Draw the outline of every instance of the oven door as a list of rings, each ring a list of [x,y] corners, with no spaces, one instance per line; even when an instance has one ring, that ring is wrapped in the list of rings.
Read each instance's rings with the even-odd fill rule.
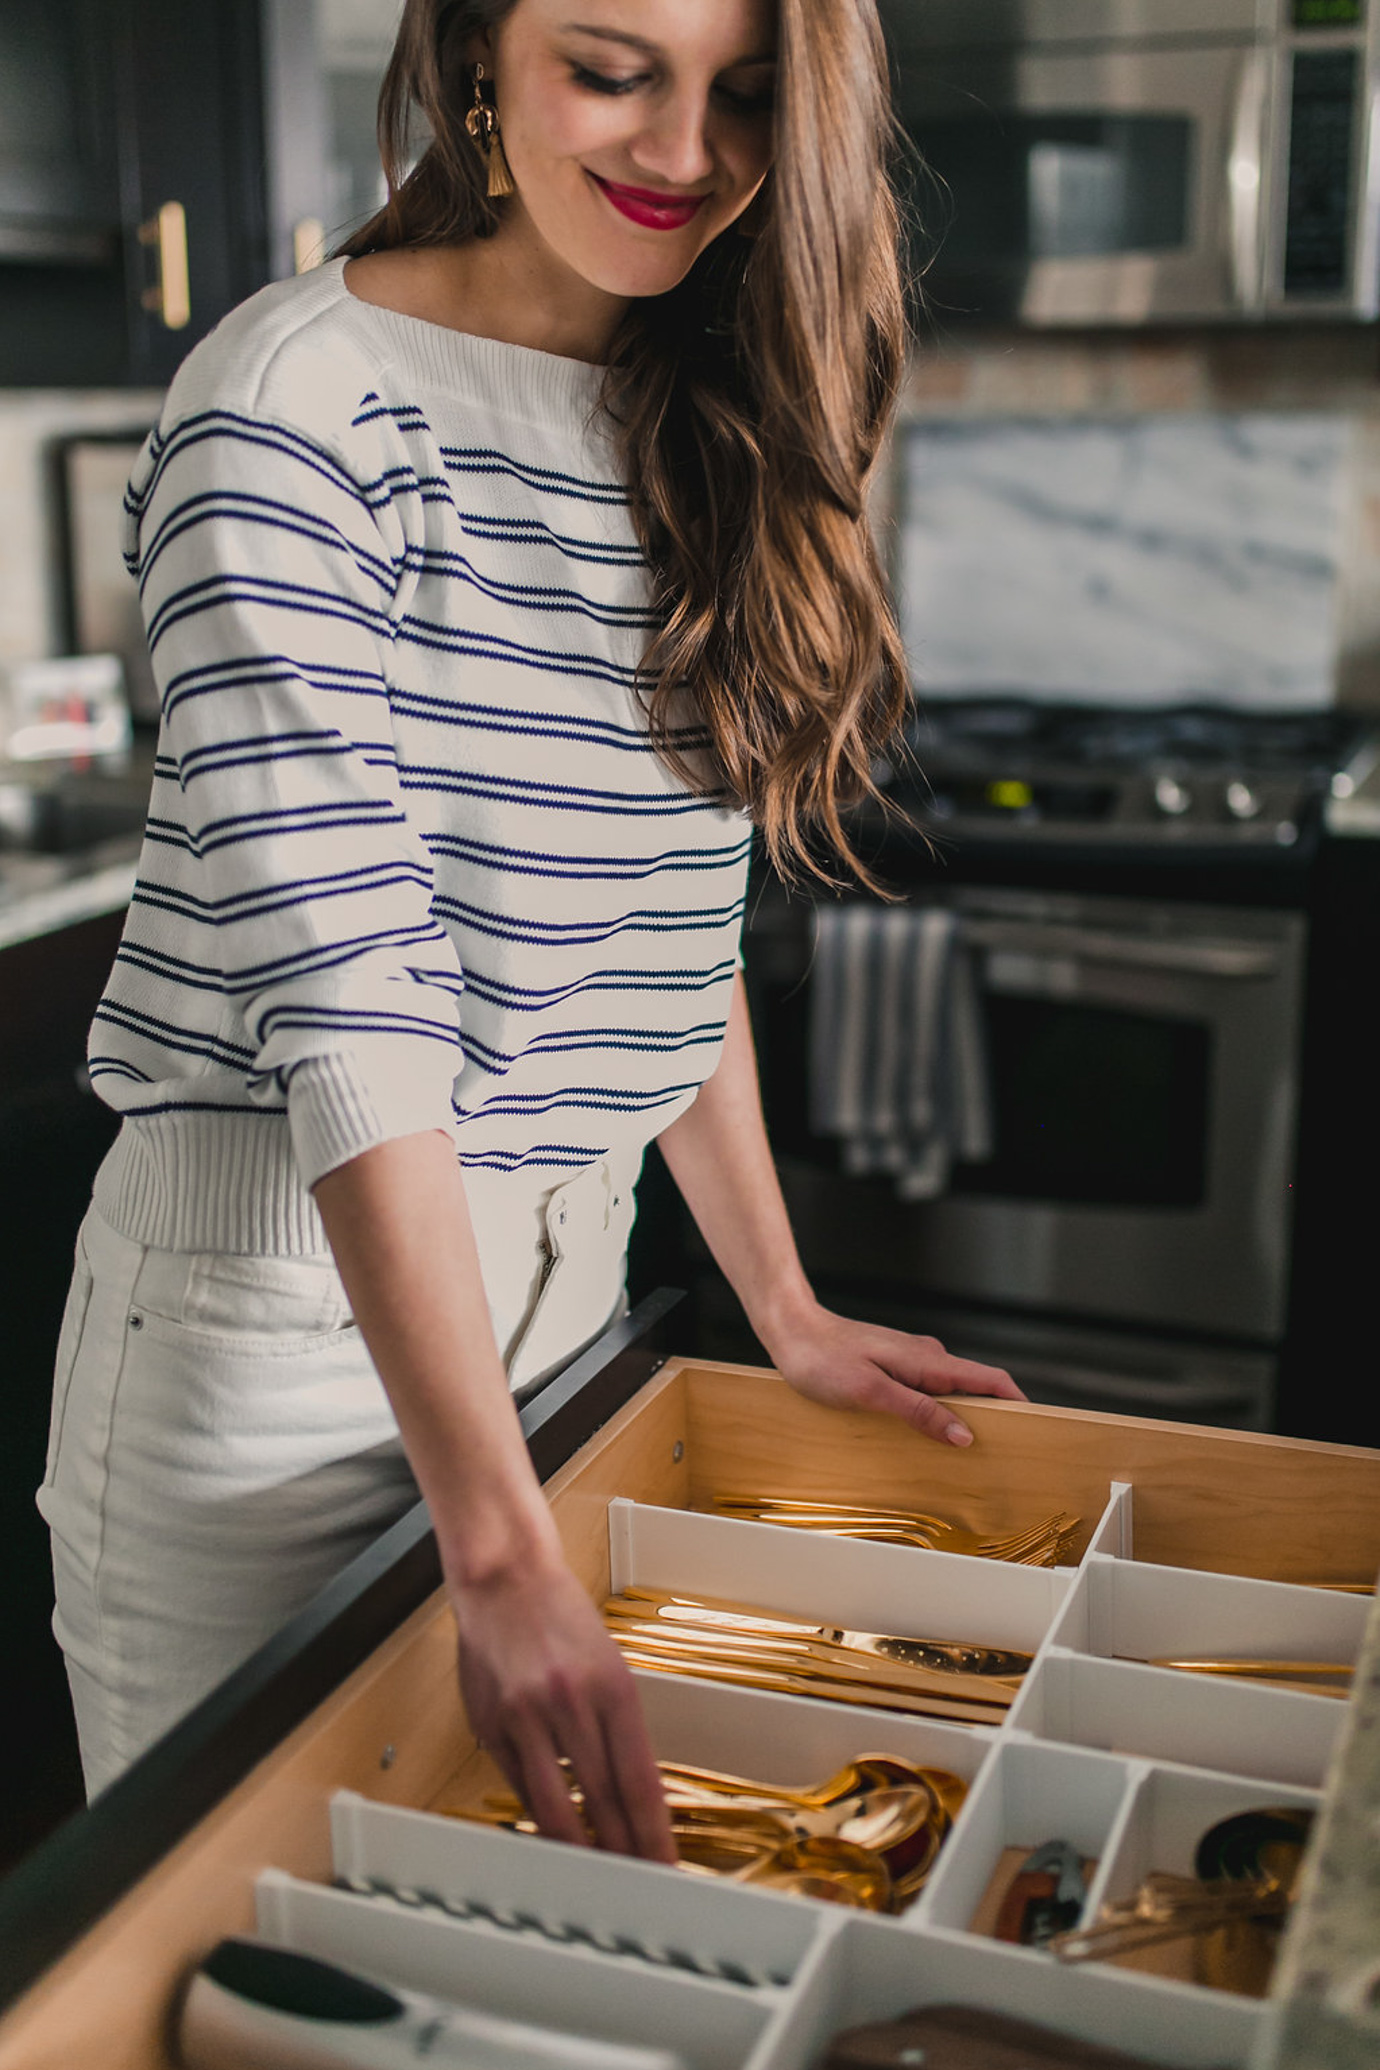
[[[940,310],[1046,326],[1238,317],[1262,307],[1266,174],[1279,91],[1279,58],[1271,48],[1245,38],[1167,48],[1102,45],[1081,48],[900,52],[901,115],[937,182],[923,181],[916,199],[923,241],[936,255],[925,285],[928,300]]]
[[[949,895],[980,976],[994,1130],[991,1158],[954,1169],[948,1194],[931,1202],[901,1202],[888,1179],[849,1177],[835,1144],[807,1135],[789,1112],[788,1024],[803,1048],[807,1018],[799,991],[782,986],[766,1028],[768,1113],[808,1268],[833,1282],[854,1280],[934,1298],[1272,1344],[1284,1325],[1305,923],[1302,915],[965,888]]]

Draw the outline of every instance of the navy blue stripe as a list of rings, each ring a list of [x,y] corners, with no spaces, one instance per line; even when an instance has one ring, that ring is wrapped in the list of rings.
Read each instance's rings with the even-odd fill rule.
[[[530,914],[512,914],[481,907],[438,892],[432,901],[435,913],[496,940],[524,943],[539,947],[566,947],[603,942],[625,933],[661,934],[716,930],[736,918],[741,908],[738,900],[721,907],[701,909],[687,908],[670,913],[660,908],[631,910],[602,919],[569,921],[546,921]]]
[[[551,809],[605,815],[656,818],[701,813],[716,801],[686,792],[662,793],[618,792],[481,773],[469,774],[431,766],[400,768],[399,779],[403,790],[459,795]]]
[[[423,837],[431,854],[501,871],[503,875],[597,882],[640,882],[663,873],[710,872],[739,865],[751,849],[750,838],[731,849],[705,851],[673,849],[642,858],[620,858],[615,856],[565,857],[442,834],[428,834]]]
[[[397,587],[398,569],[385,557],[371,553],[341,535],[335,527],[300,507],[238,489],[226,487],[185,498],[164,516],[140,557],[140,594],[162,555],[173,542],[209,522],[240,519],[265,531],[279,531],[303,537],[315,545],[344,555],[392,599]]]
[[[529,487],[586,502],[626,509],[628,505],[627,491],[622,484],[596,480],[519,461],[512,456],[491,448],[459,446],[441,443],[439,450],[449,473],[504,476]]]
[[[286,609],[301,617],[331,619],[364,631],[392,638],[392,625],[387,615],[343,597],[340,593],[268,577],[223,571],[173,592],[147,622],[148,648],[153,655],[169,631],[185,621],[235,605],[252,605],[273,609]]]

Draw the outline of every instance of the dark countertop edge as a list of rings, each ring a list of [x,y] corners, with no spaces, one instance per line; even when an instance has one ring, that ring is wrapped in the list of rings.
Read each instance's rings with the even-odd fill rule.
[[[442,1574],[426,1507],[419,1503],[325,1587],[314,1599],[86,1809],[74,1815],[0,1883],[0,2012],[16,2000],[175,1846],[439,1586]],[[673,1289],[658,1289],[586,1349],[519,1410],[522,1426],[538,1476],[547,1481],[667,1361],[666,1318],[683,1297]]]

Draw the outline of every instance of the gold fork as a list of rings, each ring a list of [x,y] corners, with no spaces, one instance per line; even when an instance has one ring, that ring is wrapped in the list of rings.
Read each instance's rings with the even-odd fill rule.
[[[928,1513],[784,1498],[749,1498],[721,1497],[715,1500],[715,1510],[722,1515],[845,1536],[910,1544],[923,1549],[946,1551],[1027,1564],[1054,1565],[1082,1520],[1062,1510],[1020,1532],[986,1535]]]

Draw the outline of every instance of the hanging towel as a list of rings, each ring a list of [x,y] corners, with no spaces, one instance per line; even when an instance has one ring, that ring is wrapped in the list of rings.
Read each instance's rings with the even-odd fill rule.
[[[977,973],[957,915],[943,906],[896,908],[858,903],[816,908],[809,1051],[811,1125],[816,1133],[842,1139],[844,1168],[852,1175],[892,1174],[900,1198],[921,1201],[944,1193],[954,1161],[978,1161],[992,1154],[992,1118]]]

